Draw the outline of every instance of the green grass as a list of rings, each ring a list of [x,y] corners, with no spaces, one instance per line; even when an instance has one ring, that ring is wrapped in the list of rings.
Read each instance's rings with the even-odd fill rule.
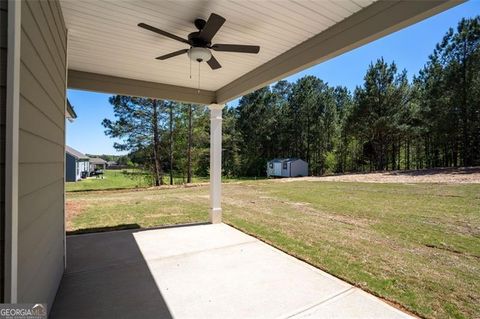
[[[75,182],[70,182],[66,183],[66,192],[89,191],[100,190],[123,189],[146,188],[152,186],[152,181],[148,174],[140,170],[129,169],[127,170],[105,170],[104,173],[103,178],[90,177],[90,178]],[[183,178],[179,177],[174,177],[174,185],[184,184]],[[194,183],[208,181],[208,178],[198,178],[196,177],[192,179]],[[164,183],[169,184],[169,176],[164,176]]]
[[[181,188],[174,189],[164,189],[160,191],[155,189],[101,192],[90,192],[84,193],[76,192],[67,194],[67,213],[69,217],[67,223],[67,230],[83,232],[90,229],[120,226],[121,229],[128,225],[135,227],[150,227],[154,226],[207,221],[209,216],[206,208],[208,204],[208,197],[203,186],[200,193],[205,193],[202,199],[199,193],[193,193],[191,188]]]
[[[480,184],[396,184],[294,181],[290,182],[261,180],[257,181],[239,181],[225,184],[223,193],[224,221],[357,286],[396,303],[422,316],[430,318],[480,318]],[[68,227],[73,230],[131,224],[143,227],[208,220],[208,185],[188,188],[82,193],[69,193],[67,199],[68,210],[75,212],[70,215]]]
[[[140,171],[134,171],[130,170],[126,172],[121,170],[105,170],[102,178],[91,177],[75,182],[66,182],[66,192],[79,191],[101,190],[114,189],[123,189],[143,187],[148,187],[148,182],[147,175]]]

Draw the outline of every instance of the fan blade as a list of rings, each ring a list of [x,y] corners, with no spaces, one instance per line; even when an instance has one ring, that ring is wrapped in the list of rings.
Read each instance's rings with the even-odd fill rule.
[[[174,57],[179,55],[184,54],[188,52],[188,49],[183,49],[161,56],[160,56],[155,59],[161,60],[165,60],[169,58]]]
[[[246,45],[226,44],[214,44],[211,48],[216,51],[234,52],[245,53],[251,53],[255,54],[259,52],[260,48],[259,46],[250,45]]]
[[[210,60],[208,62],[207,60],[207,64],[212,68],[210,69],[215,70],[221,68],[221,66],[218,61],[217,61],[213,55],[212,55]]]
[[[223,24],[225,23],[226,19],[214,13],[212,13],[209,18],[204,27],[200,32],[199,37],[208,42],[210,42]]]
[[[159,34],[178,41],[188,44],[190,44],[187,40],[170,33],[159,29],[152,26],[148,25],[144,23],[139,23],[138,26],[145,29]]]

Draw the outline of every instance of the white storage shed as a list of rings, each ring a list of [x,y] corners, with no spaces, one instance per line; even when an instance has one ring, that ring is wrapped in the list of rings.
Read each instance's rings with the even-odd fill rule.
[[[293,177],[308,176],[308,163],[302,159],[292,158],[288,158],[284,159],[273,159],[267,163],[267,177]]]

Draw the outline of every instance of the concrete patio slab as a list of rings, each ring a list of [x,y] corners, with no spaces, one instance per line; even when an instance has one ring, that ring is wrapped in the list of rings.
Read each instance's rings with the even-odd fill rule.
[[[393,307],[386,307],[385,302],[377,298],[358,288],[354,287],[353,288],[305,311],[291,317],[295,319],[311,319],[315,318],[336,319],[376,318],[377,319],[387,318],[392,319],[400,319],[409,317],[405,313]]]
[[[194,252],[205,251],[250,242],[254,242],[256,239],[223,224],[213,225],[209,224],[186,227],[176,227],[150,230],[148,231],[135,232],[134,235],[136,241],[141,250],[143,255],[146,260],[190,254]]]
[[[132,234],[131,230],[68,236],[67,239],[67,268],[63,277],[50,313],[49,318],[167,318],[171,318],[170,312],[140,252]]]
[[[141,317],[156,318],[357,318],[412,318],[407,314],[400,311],[381,300],[229,226],[221,224],[146,230],[119,231],[99,234],[71,236],[67,238],[68,266],[51,313],[51,318],[137,318]]]

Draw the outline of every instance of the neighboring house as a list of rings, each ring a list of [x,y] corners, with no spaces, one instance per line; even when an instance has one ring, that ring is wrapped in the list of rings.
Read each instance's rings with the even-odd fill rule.
[[[107,165],[107,161],[103,160],[102,158],[94,157],[95,158],[90,158],[90,172],[93,172],[98,169],[105,170],[105,169]]]
[[[65,146],[65,178],[67,182],[75,182],[82,179],[82,172],[89,172],[90,168],[89,157],[82,153],[68,146]]]
[[[107,164],[107,168],[117,167],[115,166],[117,166],[117,162],[113,161],[108,161]]]
[[[285,159],[273,159],[267,163],[267,177],[291,177],[308,176],[308,163],[300,159],[290,158]]]

